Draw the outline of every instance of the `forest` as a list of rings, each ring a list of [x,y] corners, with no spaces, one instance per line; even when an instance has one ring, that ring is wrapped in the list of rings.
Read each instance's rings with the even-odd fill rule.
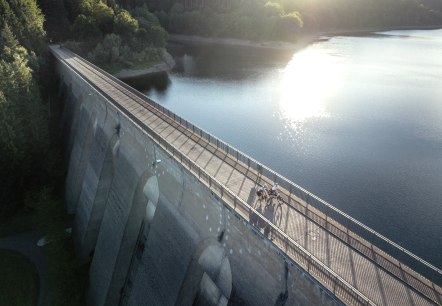
[[[10,1],[0,0],[0,7],[0,124],[0,167],[2,175],[0,179],[0,216],[14,212],[18,206],[22,206],[27,195],[24,190],[33,189],[28,186],[37,186],[48,177],[52,164],[50,156],[51,151],[49,146],[48,105],[45,100],[43,87],[46,83],[45,78],[45,31],[43,25],[44,17],[34,1]]]

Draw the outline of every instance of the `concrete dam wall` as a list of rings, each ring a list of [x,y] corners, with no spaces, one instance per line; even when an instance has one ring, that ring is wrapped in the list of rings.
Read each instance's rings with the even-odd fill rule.
[[[61,96],[64,104],[61,122],[62,133],[65,139],[69,165],[66,181],[66,197],[69,213],[74,214],[73,237],[78,257],[82,263],[90,263],[89,282],[87,297],[89,305],[288,305],[342,305],[339,300],[278,248],[274,243],[238,214],[161,146],[141,127],[92,86],[79,74],[61,62],[56,63],[61,82]]]

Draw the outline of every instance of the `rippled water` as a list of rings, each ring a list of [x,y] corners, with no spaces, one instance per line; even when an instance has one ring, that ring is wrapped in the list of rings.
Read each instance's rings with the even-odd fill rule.
[[[442,30],[392,31],[364,37],[336,37],[316,43],[296,53],[261,51],[245,48],[172,46],[171,50],[177,57],[180,64],[177,70],[169,75],[168,83],[155,84],[145,91],[152,99],[267,165],[367,225],[437,266],[442,266]]]

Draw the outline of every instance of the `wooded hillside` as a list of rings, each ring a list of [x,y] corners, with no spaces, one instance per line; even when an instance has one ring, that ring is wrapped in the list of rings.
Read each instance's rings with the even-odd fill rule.
[[[43,84],[42,77],[42,66],[45,47],[44,42],[45,32],[43,28],[44,18],[34,0],[18,0],[12,1],[0,0],[0,141],[0,167],[1,171],[0,182],[0,216],[11,212],[23,203],[23,198],[32,186],[38,185],[47,175],[50,167],[47,160],[49,147],[47,112],[47,104],[43,102],[39,84]]]

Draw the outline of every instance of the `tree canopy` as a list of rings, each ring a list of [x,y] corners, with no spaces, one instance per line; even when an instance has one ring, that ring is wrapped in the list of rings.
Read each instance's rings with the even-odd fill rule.
[[[45,32],[43,27],[44,17],[34,0],[0,0],[0,29],[3,29],[6,25],[13,29],[14,35],[20,44],[29,50],[41,50],[42,46],[42,40],[45,36]]]
[[[115,70],[143,65],[151,65],[162,60],[163,54],[167,39],[167,33],[160,25],[157,17],[151,13],[145,5],[133,8],[129,11],[114,3],[108,4],[100,0],[83,0],[79,6],[79,14],[74,20],[72,27],[73,37],[77,42],[81,42],[83,47],[75,50],[85,55],[92,61],[110,70]],[[75,49],[75,45],[69,46]]]

